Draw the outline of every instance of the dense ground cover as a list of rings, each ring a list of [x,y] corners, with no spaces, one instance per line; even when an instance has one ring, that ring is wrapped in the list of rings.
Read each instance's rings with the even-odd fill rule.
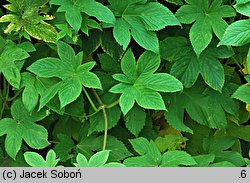
[[[250,100],[249,70],[250,66],[250,0],[121,0],[7,0],[0,3],[0,166],[7,166],[147,166],[162,167],[175,166],[249,166],[250,128],[249,120]]]

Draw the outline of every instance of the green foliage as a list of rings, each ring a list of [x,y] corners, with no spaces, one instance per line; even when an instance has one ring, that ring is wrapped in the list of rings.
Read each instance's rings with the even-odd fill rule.
[[[124,165],[119,163],[114,162],[106,163],[108,159],[110,151],[106,150],[104,150],[97,153],[90,157],[89,161],[83,154],[78,154],[76,158],[77,163],[75,163],[73,164],[77,167],[124,167]]]
[[[224,70],[223,66],[218,59],[228,58],[234,54],[232,50],[224,46],[218,48],[215,46],[215,42],[212,42],[210,46],[197,58],[189,42],[186,38],[182,37],[169,37],[161,42],[162,48],[162,54],[163,52],[162,58],[163,58],[169,61],[175,62],[172,67],[170,73],[175,76],[188,88],[192,86],[196,81],[199,75],[200,74],[208,85],[215,90],[221,91],[223,87],[225,81],[225,77]],[[182,51],[184,53],[177,54]]]
[[[40,103],[40,109],[45,105],[54,97],[56,93],[58,93],[60,102],[62,108],[74,101],[80,96],[82,90],[82,86],[92,88],[102,89],[102,87],[99,78],[95,74],[89,71],[95,66],[95,62],[90,62],[82,64],[82,51],[75,56],[74,50],[67,44],[62,42],[58,42],[58,46],[57,51],[60,58],[61,59],[50,57],[43,58],[38,60],[29,67],[28,66],[28,70],[40,77],[48,78],[56,77],[62,79],[55,85],[50,87],[47,91],[44,98]]]
[[[14,102],[11,107],[11,113],[14,119],[10,118],[4,118],[0,120],[0,136],[7,134],[5,141],[5,148],[8,154],[14,159],[20,149],[22,144],[22,140],[23,140],[31,147],[35,149],[41,149],[49,145],[49,142],[47,141],[48,135],[47,129],[42,126],[35,123],[34,122],[38,121],[46,117],[46,113],[44,111],[38,112],[40,113],[35,112],[31,114],[27,111],[23,105],[21,100],[19,99]]]
[[[246,103],[250,103],[250,91],[249,93],[250,86],[247,84],[240,86],[235,92],[232,96],[232,97],[240,100]]]
[[[156,145],[153,141],[148,141],[147,139],[143,138],[138,138],[130,141],[132,145],[135,150],[140,156],[126,159],[124,163],[127,166],[145,166],[147,167],[152,166],[169,167],[173,167],[181,165],[187,165],[185,166],[191,165],[195,165],[196,163],[192,157],[187,153],[182,151],[169,151],[165,153],[162,156]]]
[[[58,156],[61,162],[62,160],[63,162],[69,159],[70,157],[70,153],[72,149],[73,149],[75,145],[73,140],[68,136],[64,134],[58,134],[57,136],[60,142],[54,146],[54,149]]]
[[[235,12],[233,8],[227,5],[221,5],[223,0],[212,0],[211,5],[208,0],[201,1],[197,0],[184,0],[189,4],[181,7],[176,13],[177,17],[181,23],[190,24],[196,22],[192,26],[189,34],[190,40],[195,52],[198,56],[202,53],[212,40],[212,32],[220,39],[221,39],[228,25],[226,21],[223,18],[235,16]]]
[[[237,11],[238,12],[246,16],[250,16],[250,11],[249,9],[250,5],[250,1],[248,0],[244,1],[237,1],[237,3],[238,4],[234,5],[234,7]]]
[[[235,102],[230,97],[230,93],[226,90],[229,90],[230,85],[225,87],[224,91],[221,93],[209,89],[205,91],[199,84],[189,89],[184,90],[182,94],[175,94],[170,98],[170,102],[169,110],[165,117],[172,126],[179,130],[188,132],[192,132],[192,130],[186,126],[185,126],[183,122],[184,110],[186,110],[189,115],[192,119],[200,124],[205,125],[211,128],[226,129],[227,123],[226,112],[233,115],[237,117],[238,113],[237,112],[237,106]]]
[[[125,117],[124,120],[125,120],[125,124],[129,131],[136,136],[138,136],[140,132],[143,128],[145,126],[146,118],[146,114],[144,110],[136,105],[135,105]]]
[[[179,91],[183,89],[182,83],[172,76],[166,73],[161,73],[153,74],[158,68],[160,64],[160,59],[159,55],[147,51],[142,54],[139,59],[137,63],[136,62],[132,51],[129,49],[125,54],[121,62],[121,68],[124,74],[117,74],[113,75],[113,78],[120,82],[120,83],[111,88],[109,92],[116,93],[123,93],[120,97],[119,103],[122,111],[125,116],[134,105],[135,101],[142,107],[148,109],[162,110],[166,110],[164,102],[161,96],[158,92],[175,92]]]
[[[136,1],[126,0],[119,1],[113,0],[108,0],[111,5],[111,9],[114,13],[116,17],[116,21],[114,25],[113,33],[114,37],[118,43],[122,46],[125,51],[128,46],[132,36],[137,43],[144,48],[153,52],[158,53],[159,49],[159,43],[156,35],[154,31],[160,30],[167,26],[180,25],[179,21],[176,18],[169,9],[156,2],[147,3],[147,0],[134,0]]]
[[[188,140],[185,136],[184,138],[181,134],[169,134],[163,137],[157,137],[155,140],[155,142],[157,146],[161,153],[165,152],[167,150],[176,150],[181,149],[181,146]]]
[[[30,56],[25,49],[23,49],[19,47],[14,43],[10,41],[7,41],[3,40],[1,47],[2,53],[1,51],[0,60],[0,75],[2,72],[4,76],[9,83],[14,87],[18,89],[20,85],[21,79],[20,69],[15,61],[17,61],[22,64],[23,60],[24,60]]]
[[[25,152],[24,154],[24,158],[25,160],[30,166],[35,167],[56,167],[56,166],[60,159],[56,159],[56,153],[52,150],[51,150],[47,153],[46,158],[46,160],[44,160],[42,156],[37,153],[33,152]]]
[[[0,8],[0,166],[11,166],[54,167],[58,166],[97,167],[231,167],[250,166],[249,154],[250,140],[250,47],[250,0],[229,1],[215,0],[84,0],[8,0],[2,2]]]
[[[110,135],[108,135],[107,138],[107,145],[106,149],[109,150],[111,150],[109,157],[110,160],[115,161],[119,161],[124,159],[132,155],[131,153],[124,144],[123,142],[114,137]],[[91,135],[86,138],[82,139],[77,145],[77,151],[82,154],[89,158],[92,156],[94,151],[101,151],[102,149],[103,137],[101,136],[97,137],[93,135]]]
[[[25,0],[21,2],[18,0],[7,0],[12,4],[8,4],[4,6],[7,9],[13,13],[5,15],[0,18],[0,22],[11,22],[5,30],[6,33],[10,33],[14,30],[18,32],[19,31],[23,28],[26,33],[35,38],[41,40],[48,42],[54,42],[56,41],[57,33],[56,29],[45,21],[53,19],[53,17],[52,17],[42,10],[42,6],[43,6],[49,1],[47,0]],[[42,14],[46,14],[43,17]]]
[[[220,43],[220,45],[225,45],[240,46],[244,45],[250,42],[249,29],[250,25],[250,21],[248,20],[240,20],[233,23],[227,28],[225,33]]]
[[[106,7],[100,3],[97,2],[93,0],[50,0],[50,4],[58,5],[60,6],[57,11],[58,12],[65,12],[65,18],[66,20],[69,24],[75,31],[79,31],[79,28],[80,30],[83,19],[81,13],[84,13],[90,16],[94,16],[95,17],[99,20],[104,22],[113,24],[115,20],[113,13]]]

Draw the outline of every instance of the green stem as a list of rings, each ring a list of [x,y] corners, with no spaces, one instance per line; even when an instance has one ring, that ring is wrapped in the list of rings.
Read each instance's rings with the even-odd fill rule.
[[[3,96],[6,96],[7,82],[5,78],[3,78]]]
[[[98,108],[97,111],[94,112],[94,113],[87,115],[80,116],[76,115],[73,115],[69,113],[65,112],[63,113],[67,115],[68,115],[79,118],[87,118],[92,116],[98,113],[101,109],[102,108]]]
[[[108,109],[113,107],[117,105],[118,103],[119,105],[119,99],[110,104],[105,106],[105,108],[109,108]]]
[[[105,106],[100,98],[94,89],[92,89],[93,92],[99,104],[101,109],[102,109],[104,118],[104,133],[103,148],[101,149],[105,150],[106,148],[107,140],[108,124],[108,120],[106,111]]]
[[[64,114],[79,118],[88,118],[96,114],[101,110],[102,110],[102,106],[101,106],[96,109],[98,110],[92,113],[92,114],[80,116],[78,115],[73,115],[69,113],[65,112],[64,113]],[[106,109],[109,109],[117,105],[118,103],[119,105],[119,100],[114,101],[113,103],[106,105],[102,105],[105,106]]]
[[[0,87],[0,98],[3,99],[3,95]]]
[[[100,106],[104,106],[103,102],[102,101],[95,90],[93,88],[92,91]]]
[[[161,64],[159,69],[157,69],[156,73],[158,73],[164,68],[165,64],[165,62]]]
[[[243,67],[242,67],[234,56],[232,56],[232,58],[238,67],[242,70],[243,70]]]
[[[20,94],[23,90],[22,89],[18,91],[13,97],[8,99],[8,101],[12,101],[16,99]]]
[[[5,107],[7,104],[8,99],[9,95],[9,84],[6,83],[6,80],[4,80],[4,93],[6,94],[4,98],[3,97],[4,100],[2,108],[0,112],[0,120],[2,118],[4,110],[5,110]]]
[[[230,5],[233,6],[236,2],[237,1],[233,0],[233,3],[232,0]]]
[[[96,107],[88,93],[84,87],[83,85],[82,87],[84,92],[90,103],[92,107],[95,111],[98,111],[97,107]]]
[[[49,141],[49,143],[57,144],[61,142],[53,141]]]
[[[104,133],[103,148],[101,149],[105,150],[106,149],[107,139],[108,125],[108,120],[106,110],[104,106],[102,106],[102,108],[104,119],[104,127],[105,125],[104,129]]]

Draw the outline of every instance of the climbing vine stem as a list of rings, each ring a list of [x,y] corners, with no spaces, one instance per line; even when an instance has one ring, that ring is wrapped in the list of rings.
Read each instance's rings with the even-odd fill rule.
[[[105,106],[102,101],[98,94],[97,93],[94,89],[92,89],[93,93],[95,96],[100,106],[103,113],[104,119],[104,133],[103,148],[101,149],[105,150],[106,149],[107,139],[108,124],[108,120]]]
[[[88,93],[84,86],[82,86],[84,92],[92,107],[95,111],[99,111],[98,110],[91,98]]]

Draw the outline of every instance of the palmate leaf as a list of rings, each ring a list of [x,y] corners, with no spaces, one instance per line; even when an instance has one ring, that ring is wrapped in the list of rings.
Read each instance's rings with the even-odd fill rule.
[[[165,73],[153,74],[158,69],[160,62],[160,56],[148,51],[144,52],[140,57],[137,63],[136,62],[132,51],[129,49],[125,54],[121,62],[121,68],[124,74],[117,74],[113,75],[113,78],[121,82],[110,89],[110,92],[115,93],[123,93],[120,97],[119,103],[122,111],[125,116],[133,106],[136,100],[138,105],[147,109],[166,110],[164,102],[161,96],[158,92],[174,92],[181,91],[183,88],[182,83],[174,77]]]
[[[165,104],[162,98],[162,97],[157,91],[146,88],[148,87],[145,87],[141,88],[135,88],[136,92],[136,97],[135,99],[139,106],[140,106],[146,109],[162,110],[166,110]],[[182,86],[180,83],[179,86]],[[176,81],[178,81],[177,78]],[[179,90],[181,90],[180,88]]]
[[[234,123],[230,123],[228,126],[228,134],[233,137],[241,139],[245,141],[250,142],[250,136],[249,138],[250,129],[250,125],[244,125],[238,126],[238,125]]]
[[[92,29],[98,29],[102,31],[102,28],[100,24],[96,21],[92,19],[91,19],[87,16],[83,16],[83,21],[81,27],[82,32],[86,34],[88,37],[89,35],[89,28]]]
[[[203,59],[200,66],[201,66],[201,74],[205,82],[215,90],[220,91],[222,90],[225,80],[224,73],[224,69],[221,63],[217,61],[219,60],[218,59],[213,57],[214,56],[209,57],[209,55],[206,55]]]
[[[81,27],[82,21],[82,17],[81,12],[86,13],[87,15],[96,17],[97,19],[106,23],[114,24],[115,20],[113,13],[106,7],[100,3],[93,0],[51,0],[50,2],[51,4],[60,5],[59,9],[56,11],[61,12],[65,12],[65,16],[66,20],[69,24],[75,31],[79,31]]]
[[[55,28],[51,25],[45,22],[42,22],[38,24],[27,23],[22,26],[24,26],[24,30],[31,36],[39,40],[42,40],[46,42],[50,42],[55,43],[56,41],[57,36],[57,32]]]
[[[45,89],[47,90],[42,89],[41,93],[40,91],[40,97],[41,95],[39,103],[39,109],[37,110],[41,110],[44,106],[50,102],[53,97],[54,99],[54,97],[58,92],[62,84],[62,82],[54,82],[54,85],[49,84],[47,88]]]
[[[249,0],[237,0],[237,4],[244,4],[250,2]]]
[[[104,125],[105,124],[104,119],[103,113],[104,112],[100,111],[95,115],[90,117],[90,126],[88,131],[88,135],[89,135],[96,131],[100,132],[104,131],[105,128]],[[111,108],[106,110],[108,122],[108,129],[110,129],[114,127],[119,122],[121,114],[121,110],[120,110],[119,106],[115,106]],[[102,96],[101,95],[101,100],[106,104],[110,104],[116,101],[118,97],[118,96],[114,94],[107,93]],[[90,114],[94,112],[94,111],[91,107],[89,111]]]
[[[100,21],[107,23],[113,24],[115,22],[115,18],[113,14],[110,10],[110,9],[106,7],[100,3],[93,0],[85,0],[85,2],[81,3],[81,11],[89,15],[89,16],[93,16],[97,18]]]
[[[156,143],[152,141],[153,140],[149,141],[143,137],[139,137],[139,138],[129,140],[134,149],[138,154],[142,156],[147,155],[149,155],[153,161],[154,161],[156,165],[160,164],[160,163],[162,159],[160,151],[158,149]]]
[[[125,124],[129,131],[135,135],[136,136],[138,136],[140,132],[143,128],[145,126],[146,118],[146,113],[143,109],[136,105],[128,112],[128,113],[124,118]]]
[[[125,116],[134,105],[135,101],[135,97],[136,93],[134,89],[130,86],[129,87],[123,90],[124,91],[120,97],[119,99],[119,103],[121,108],[121,110]],[[110,92],[116,93],[115,87],[119,85],[117,85],[112,88],[111,88]],[[122,90],[118,90],[119,92]]]
[[[171,151],[172,150],[176,150],[181,149],[181,147],[183,144],[184,143],[189,139],[185,137],[184,138],[181,134],[177,134],[172,133],[168,134],[163,137],[157,137],[155,140],[155,142],[157,146],[161,153],[163,153],[167,150]]]
[[[61,107],[63,107],[74,101],[80,96],[82,89],[82,83],[78,81],[80,80],[77,78],[70,78],[62,81],[62,84],[59,90],[58,95],[59,93],[59,98],[61,103]]]
[[[158,39],[154,31],[160,30],[167,26],[180,25],[179,21],[175,17],[170,10],[159,3],[154,2],[146,3],[147,1],[142,0],[134,1],[122,1],[118,3],[112,0],[109,0],[111,7],[110,7],[113,11],[116,17],[116,21],[114,25],[113,33],[114,37],[118,43],[122,46],[125,51],[130,41],[132,36],[137,43],[144,48],[151,51],[158,53],[159,51],[159,44]]]
[[[213,32],[214,32],[216,36],[220,39],[222,39],[223,34],[227,27],[227,22],[223,18],[231,17],[236,15],[234,10],[231,6],[227,5],[221,5],[223,0],[212,0],[210,5],[208,0],[201,1],[197,0],[186,0],[188,5],[181,6],[179,10],[175,13],[180,22],[186,24],[190,24],[194,22],[190,30],[190,34],[189,34],[192,46],[195,52],[198,56],[205,50],[211,41]]]
[[[42,40],[46,42],[50,42],[55,43],[56,41],[57,36],[57,32],[55,28],[51,25],[44,21],[52,19],[52,17],[39,15],[39,11],[40,11],[42,6],[46,4],[49,0],[33,0],[35,1],[29,0],[23,0],[22,2],[16,1],[8,1],[12,4],[8,4],[4,6],[5,8],[9,10],[14,13],[5,15],[0,18],[0,22],[10,22],[9,26],[6,28],[5,32],[8,33],[12,31],[13,29],[17,31],[17,32],[23,27],[26,32],[31,36],[37,39]],[[10,29],[8,28],[13,27]]]
[[[76,56],[74,51],[72,47],[66,43],[61,41],[60,40],[57,44],[57,51],[59,56],[63,63],[68,63],[66,64],[73,66],[71,67],[75,68],[79,65],[81,64],[81,59],[76,59]]]
[[[124,56],[121,63],[121,67],[122,71],[128,78],[135,79],[137,74],[136,71],[136,61],[133,53],[131,49],[129,49]]]
[[[233,100],[227,90],[230,90],[231,85],[226,85],[221,93],[211,90],[207,90],[204,92],[202,88],[199,84],[195,84],[192,88],[184,90],[181,95],[175,94],[171,97],[169,106],[168,111],[165,116],[169,124],[178,130],[186,131],[187,132],[193,133],[193,131],[183,123],[184,115],[184,110],[187,112],[191,119],[192,119],[200,124],[205,125],[211,128],[221,129],[225,129],[227,127],[227,123],[226,112],[234,116],[238,116],[237,104]]]
[[[248,0],[238,0],[236,5],[234,5],[234,7],[237,11],[238,12],[246,16],[249,16],[250,18],[250,1]]]
[[[169,152],[164,153],[162,157],[162,161],[160,165],[160,167],[175,167],[181,165],[189,166],[198,164],[196,162],[187,152],[183,151],[167,151]]]
[[[56,166],[60,159],[56,159],[56,152],[55,154],[54,150],[49,150],[46,156],[46,160],[44,160],[44,158],[39,154],[35,152],[25,152],[24,154],[24,158],[25,160],[30,166],[35,167],[56,167]]]
[[[76,158],[76,162],[78,162],[73,164],[77,167],[87,167],[88,165],[88,160],[87,159],[83,154],[79,153]]]
[[[95,74],[89,71],[95,66],[95,62],[89,62],[82,65],[82,58],[83,56],[81,52],[75,55],[74,50],[67,44],[62,42],[58,42],[58,49],[57,49],[60,59],[51,57],[43,58],[38,60],[26,69],[35,74],[39,77],[46,78],[51,78],[56,77],[61,79],[56,86],[51,86],[47,91],[43,93],[40,103],[40,109],[45,105],[58,93],[60,102],[62,108],[76,100],[80,95],[82,90],[82,86],[99,89],[103,89],[102,88],[99,78]]]
[[[215,91],[211,89],[206,89],[204,92],[205,95],[209,95],[213,98],[217,100],[218,103],[220,103],[224,110],[224,111],[233,116],[236,117],[239,115],[239,111],[237,103],[232,97],[232,94],[236,91],[238,86],[236,84],[232,83],[227,83],[224,87],[222,91],[222,93]]]
[[[74,142],[68,135],[62,134],[58,134],[57,136],[60,141],[59,143],[54,146],[54,149],[56,153],[60,159],[60,161],[63,161],[64,162],[70,158],[70,154],[69,154],[71,151],[75,146]]]
[[[104,150],[102,151],[97,153],[92,156],[90,157],[92,158],[90,158],[88,163],[89,167],[99,167],[104,165],[107,161],[109,156],[110,150]]]
[[[131,36],[129,35],[131,35],[129,27],[129,25],[125,20],[124,22],[121,18],[117,18],[115,24],[113,31],[114,38],[116,39],[117,43],[118,43],[123,46],[123,50],[125,50],[128,46],[131,40]]]
[[[235,92],[232,96],[232,97],[242,101],[248,104],[250,103],[250,86],[249,84],[245,84],[245,85],[240,86]]]
[[[3,73],[4,76],[9,83],[14,87],[18,89],[19,89],[20,85],[21,79],[20,69],[18,68],[17,63],[16,61],[20,61],[24,60],[30,56],[27,51],[21,48],[14,44],[15,43],[10,42],[5,45],[2,52],[0,56],[0,73]]]
[[[60,87],[58,86],[62,83],[58,83],[60,80],[56,78],[50,79],[45,78],[41,78],[32,74],[27,72],[23,72],[21,75],[21,79],[22,77],[20,88],[24,88],[22,95],[22,100],[25,107],[29,112],[32,112],[38,103],[39,99],[39,95],[40,97],[40,103],[39,110],[45,106],[55,95]]]
[[[240,20],[233,23],[226,29],[225,34],[224,34],[222,39],[219,44],[220,45],[225,45],[240,46],[244,45],[250,42],[250,20]]]
[[[120,45],[118,44],[113,35],[112,30],[108,29],[104,29],[101,38],[101,46],[104,51],[110,56],[111,56],[113,60],[117,61],[120,60],[124,52],[124,51]]]
[[[138,78],[137,82],[140,83],[140,82],[143,83],[143,82],[145,83],[144,85],[146,88],[161,92],[175,92],[180,91],[180,87],[179,85],[175,85],[176,83],[176,79],[172,76],[170,74],[162,73],[158,73],[156,74],[152,74],[149,76],[146,75]]]
[[[124,167],[124,165],[120,163],[114,162],[107,163],[109,157],[110,151],[111,150],[103,150],[99,152],[98,152],[92,156],[91,156],[89,160],[87,160],[87,159],[83,154],[79,153],[76,158],[77,163],[72,163],[77,167]]]
[[[152,158],[151,156],[147,154],[147,155],[140,156],[128,158],[125,160],[124,161],[124,165],[128,167],[157,167],[158,165]]]
[[[229,151],[228,149],[234,145],[236,140],[234,137],[228,136],[218,136],[218,137],[209,135],[211,136],[204,139],[203,142],[203,147],[205,151],[205,153],[211,153],[215,154],[215,158],[214,163],[217,163],[225,161],[229,162],[236,166],[243,166],[244,164],[244,160],[240,153],[235,151]]]
[[[184,86],[188,88],[194,85],[200,73],[203,78],[207,85],[208,85],[215,90],[220,91],[222,90],[225,80],[224,69],[218,58],[228,58],[234,54],[232,49],[224,46],[216,47],[217,42],[214,39],[207,48],[201,53],[199,57],[197,57],[191,46],[187,38],[181,37],[169,37],[161,42],[161,52],[162,52],[161,56],[165,59],[174,63],[171,69],[170,74],[178,78],[182,82]],[[184,53],[186,54],[178,54],[179,50],[180,51],[185,50]],[[173,51],[177,47],[179,48],[175,51]]]
[[[215,157],[215,155],[213,154],[205,154],[203,155],[198,155],[193,157],[194,159],[197,163],[197,165],[195,166],[202,167],[207,167],[214,161]]]
[[[162,41],[160,43],[160,54],[161,58],[162,58],[168,61],[175,61],[180,59],[193,50],[190,46],[190,41],[184,37],[180,37],[181,36],[177,37],[172,37],[166,38]],[[173,49],[174,48],[176,49]]]
[[[23,102],[25,106],[28,111],[33,111],[33,110],[36,106],[38,102],[39,98],[38,96],[38,92],[33,87],[30,83],[27,83],[27,84],[23,92],[22,96]],[[34,82],[30,82],[34,84]]]
[[[57,77],[61,79],[64,79],[68,77],[72,74],[73,74],[73,69],[66,63],[61,61],[60,59],[51,57],[46,57],[48,58],[43,58],[38,60],[29,67],[28,70],[33,72],[35,74],[40,77],[46,78]]]
[[[40,113],[41,114],[35,113],[31,117],[29,112],[27,111],[23,105],[21,100],[19,99],[12,104],[11,111],[13,118],[5,118],[0,120],[0,136],[7,134],[5,141],[5,147],[7,152],[9,156],[15,159],[17,154],[20,149],[22,144],[22,140],[23,140],[31,147],[35,149],[41,149],[49,145],[49,142],[47,141],[48,137],[48,133],[46,129],[42,126],[35,123],[34,122],[42,119],[46,117],[46,115],[44,112]]]
[[[130,140],[130,142],[132,145],[134,149],[140,156],[136,157],[128,158],[124,161],[124,164],[129,167],[158,167],[156,166],[164,167],[172,167],[181,165],[185,165],[188,166],[197,164],[193,158],[187,153],[183,151],[175,151],[177,150],[165,152],[162,156],[155,143],[156,142],[150,141],[150,142],[146,139],[142,137],[139,138]]]
[[[201,69],[200,68],[200,63],[195,54],[196,53],[190,53],[188,54],[187,54],[183,57],[182,57],[175,62],[172,67],[170,73],[180,80],[183,84],[184,86],[188,88],[192,86],[196,81],[199,75]],[[221,75],[221,78],[223,78],[223,75]]]
[[[107,137],[107,144],[106,148],[107,150],[111,150],[110,153],[109,160],[112,161],[119,161],[124,159],[132,155],[128,150],[124,143],[113,136],[109,135]],[[102,149],[103,140],[103,136],[96,137],[95,135],[91,135],[81,140],[77,146],[77,152],[82,154],[89,158],[94,154],[93,152],[97,151],[101,151]]]

